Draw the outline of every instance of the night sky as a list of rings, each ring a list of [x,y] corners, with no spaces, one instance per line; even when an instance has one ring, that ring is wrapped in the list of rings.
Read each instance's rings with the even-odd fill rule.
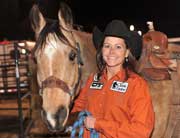
[[[66,3],[71,7],[74,17],[74,23],[84,26],[85,31],[91,32],[93,27],[96,25],[102,30],[103,30],[105,26],[110,20],[115,19],[120,19],[125,21],[128,26],[134,23],[136,30],[140,30],[144,33],[148,30],[146,23],[148,21],[153,21],[154,23],[155,29],[166,33],[168,37],[180,37],[180,0],[128,0],[70,0],[66,0]],[[30,9],[35,2],[40,1],[41,5],[45,9],[44,14],[49,18],[57,19],[58,4],[60,0],[0,0],[0,38],[1,40],[5,38],[10,40],[25,39],[33,39],[34,35],[30,26],[29,21],[28,15]]]

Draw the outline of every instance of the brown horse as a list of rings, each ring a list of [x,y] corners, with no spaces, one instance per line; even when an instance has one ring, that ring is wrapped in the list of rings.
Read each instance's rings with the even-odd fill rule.
[[[73,23],[71,11],[69,7],[65,4],[61,2],[60,7],[58,14],[58,21],[50,21],[45,19],[39,9],[38,6],[34,5],[30,13],[32,27],[35,33],[36,39],[36,45],[33,50],[35,59],[37,63],[37,78],[42,98],[42,117],[48,127],[50,131],[62,131],[64,128],[68,118],[70,109],[74,99],[78,94],[81,82],[85,81],[90,73],[96,70],[95,59],[96,50],[92,43],[92,38],[91,34],[80,31],[73,29]]]
[[[167,37],[164,33],[157,31],[150,31],[143,35],[143,45],[142,54],[139,60],[140,61],[136,61],[136,69],[148,82],[153,102],[155,114],[155,127],[151,137],[154,138],[170,138],[170,136],[173,136],[173,133],[176,123],[175,124],[177,118],[172,118],[172,113],[173,97],[174,93],[180,90],[180,84],[178,84],[177,79],[175,76],[178,76],[176,60],[172,59],[169,59],[169,57],[163,58],[166,53],[170,52],[171,54],[173,47],[172,49],[172,45],[168,47],[168,41]],[[179,94],[175,96],[180,96],[180,94]],[[174,125],[171,124],[173,121]],[[170,129],[170,125],[172,126]],[[180,46],[179,49],[180,51]]]

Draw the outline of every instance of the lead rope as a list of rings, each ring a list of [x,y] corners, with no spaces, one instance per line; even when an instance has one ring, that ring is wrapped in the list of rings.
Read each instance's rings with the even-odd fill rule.
[[[80,128],[79,129],[79,137],[77,138],[83,138],[84,128],[83,124],[84,120],[86,117],[91,115],[90,112],[86,111],[81,111],[78,116],[77,122],[76,120],[75,123],[73,125],[71,133],[71,138],[75,138],[76,133],[76,129]],[[100,133],[96,132],[96,130],[91,128],[90,131],[90,138],[99,138],[99,134]]]

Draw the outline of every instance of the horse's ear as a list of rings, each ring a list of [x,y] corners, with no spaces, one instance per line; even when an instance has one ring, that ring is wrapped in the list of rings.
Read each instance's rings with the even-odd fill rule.
[[[39,34],[45,25],[46,23],[46,21],[39,9],[37,5],[33,5],[33,6],[30,12],[29,16],[31,23],[32,28],[34,31],[36,35],[36,39],[38,35],[39,37]]]
[[[65,29],[72,29],[73,27],[73,19],[72,12],[69,6],[66,4],[62,2],[61,1],[58,14],[59,24],[61,26]]]

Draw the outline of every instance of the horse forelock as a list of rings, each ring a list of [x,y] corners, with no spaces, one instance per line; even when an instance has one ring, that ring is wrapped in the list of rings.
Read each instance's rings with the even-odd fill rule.
[[[59,39],[62,43],[66,44],[70,44],[70,43],[66,37],[63,33],[59,26],[59,25],[58,21],[51,21],[49,20],[46,24],[42,30],[39,35],[35,46],[33,50],[34,54],[37,49],[42,50],[45,48],[47,41],[51,41],[49,37],[50,35],[50,34],[54,36],[55,39],[54,40],[58,41]]]

